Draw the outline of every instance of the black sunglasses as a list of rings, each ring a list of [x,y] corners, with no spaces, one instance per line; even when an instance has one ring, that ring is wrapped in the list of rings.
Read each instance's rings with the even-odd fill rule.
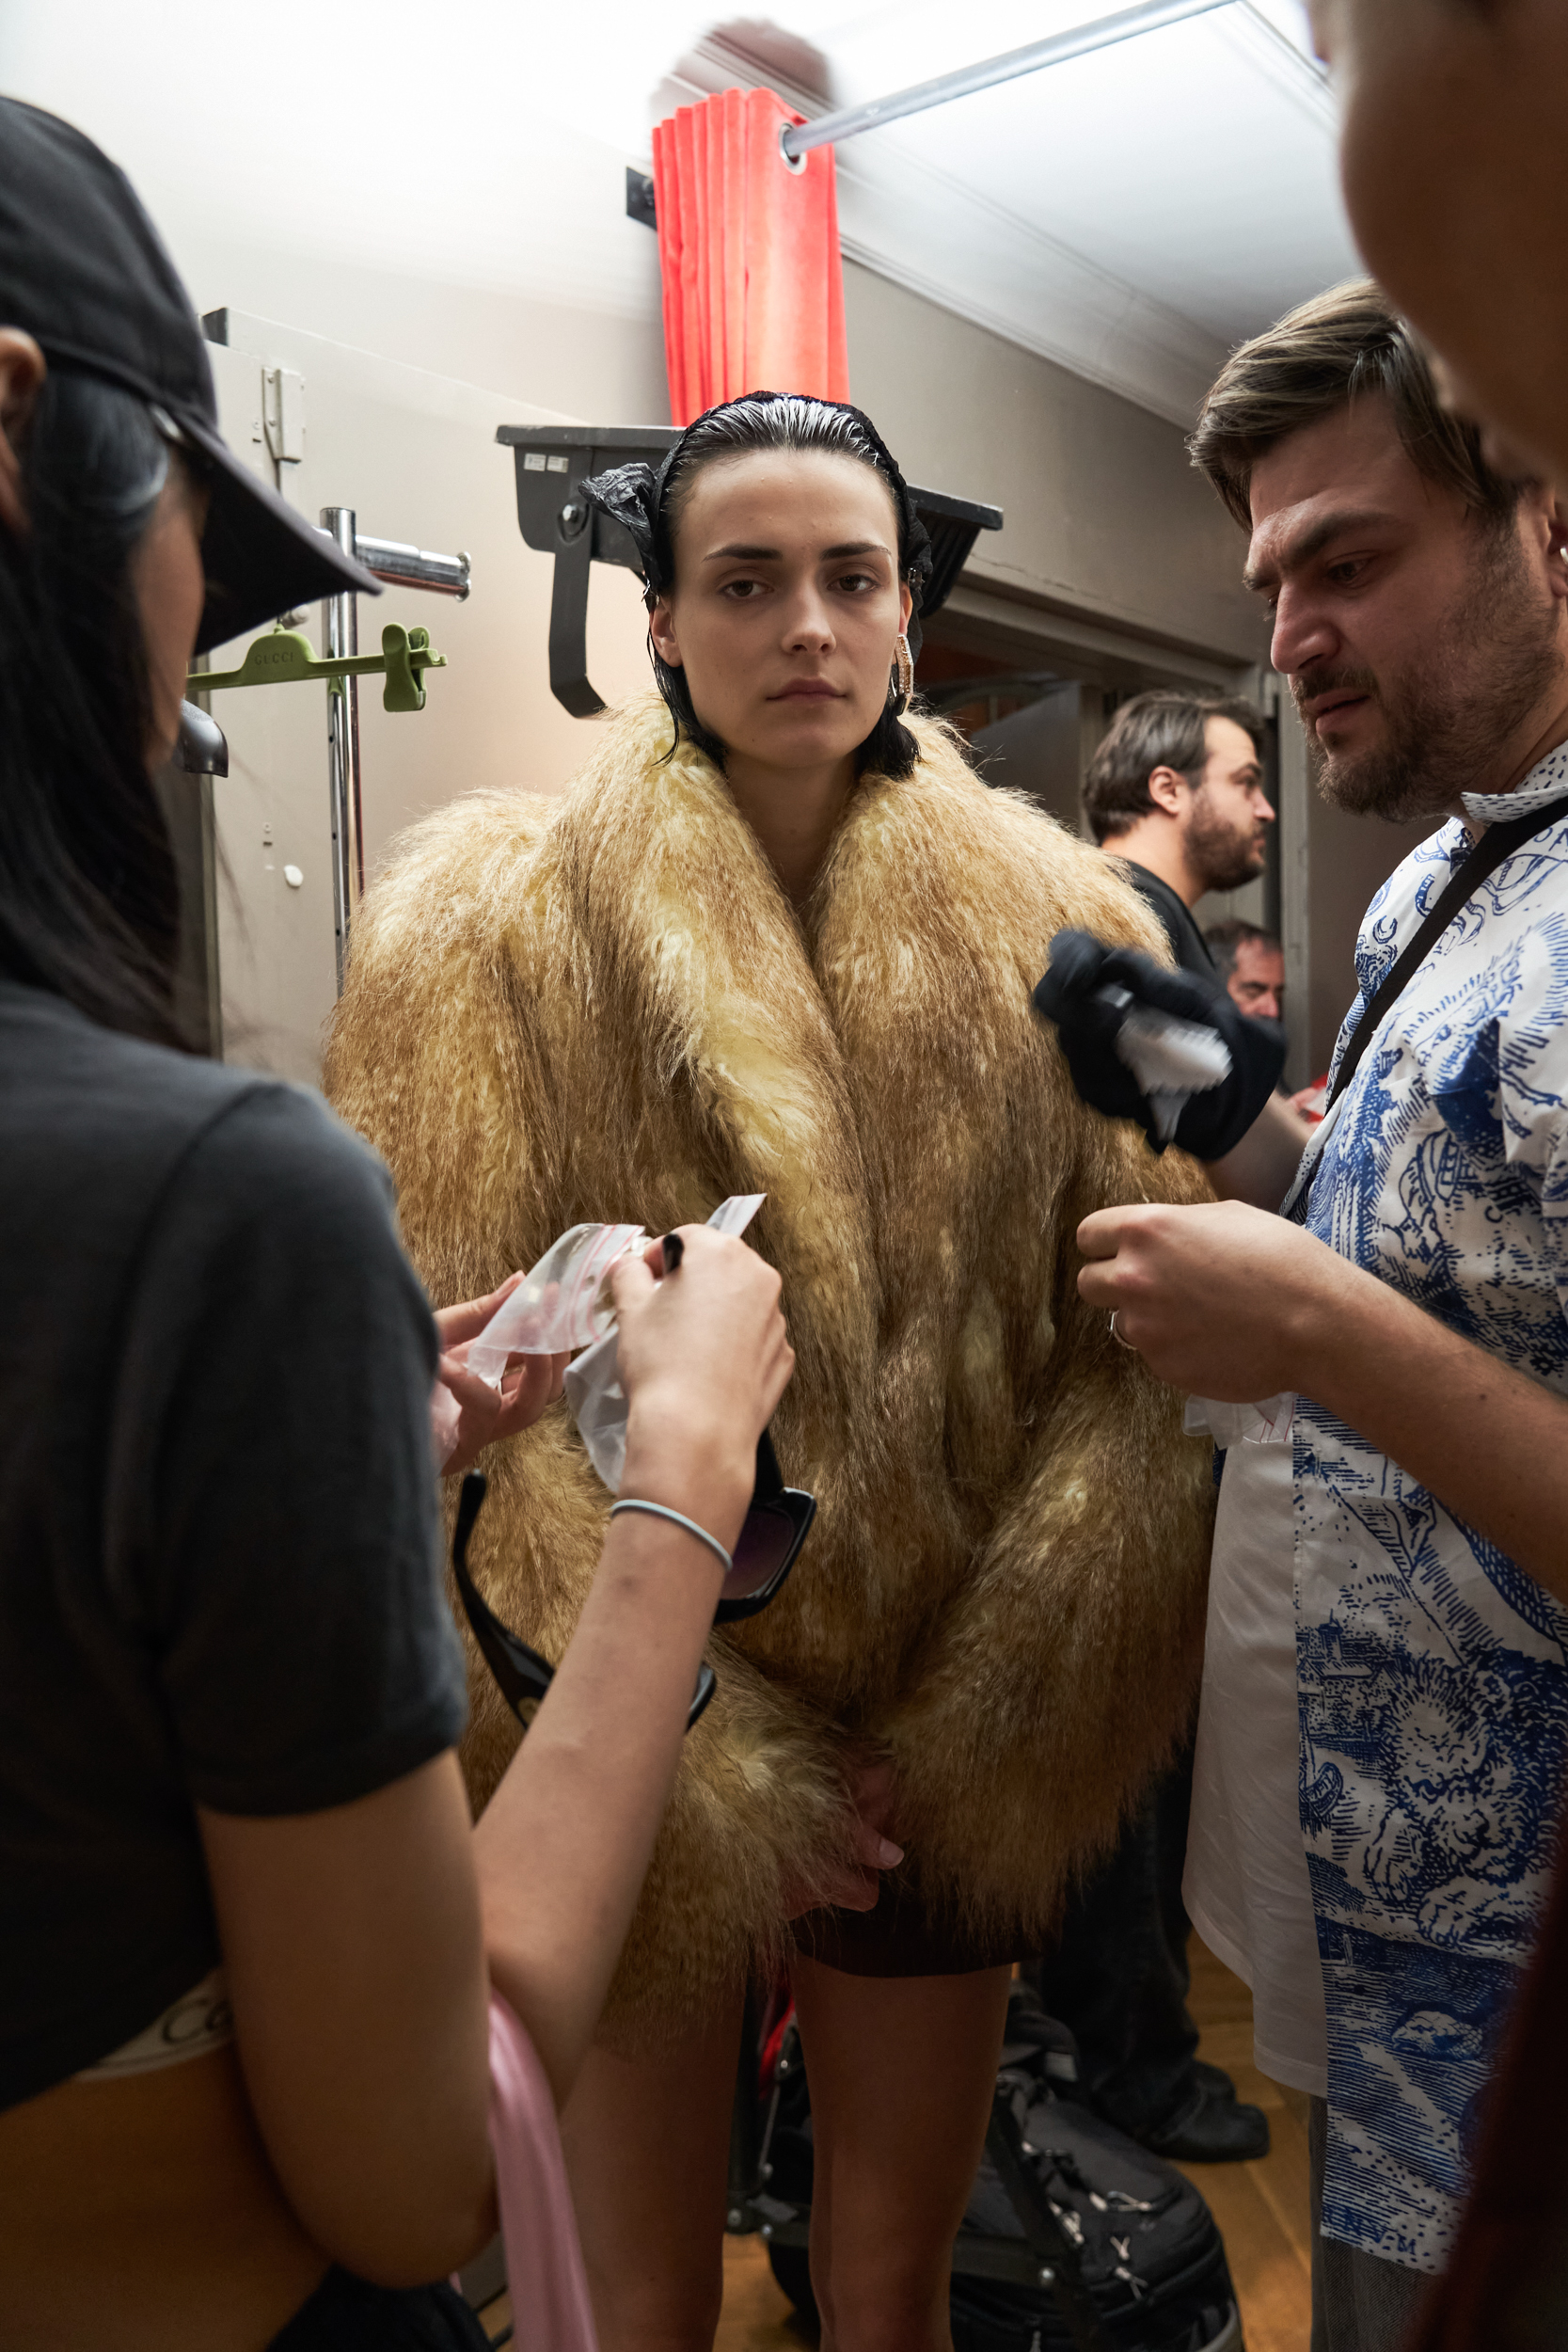
[[[775,1598],[793,1566],[813,1522],[817,1505],[810,1493],[785,1486],[767,1427],[758,1439],[753,1493],[735,1546],[732,1569],[723,1581],[714,1621],[717,1626],[738,1621],[758,1613]]]
[[[816,1513],[815,1497],[784,1486],[767,1429],[758,1441],[756,1484],[715,1613],[715,1624],[733,1622],[756,1614],[775,1597],[793,1566]],[[526,1730],[552,1680],[556,1669],[506,1627],[483,1601],[467,1566],[467,1548],[488,1488],[483,1472],[468,1471],[462,1485],[451,1554],[457,1588],[477,1644],[503,1697]],[[705,1709],[718,1685],[714,1670],[705,1662],[701,1666],[686,1725],[689,1731]]]

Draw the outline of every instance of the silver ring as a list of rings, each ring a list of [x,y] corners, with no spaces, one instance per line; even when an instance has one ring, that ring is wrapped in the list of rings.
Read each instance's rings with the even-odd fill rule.
[[[1113,1311],[1109,1319],[1110,1331],[1113,1338],[1117,1343],[1130,1352],[1139,1352],[1132,1343],[1126,1341],[1117,1328],[1117,1317],[1118,1311]]]

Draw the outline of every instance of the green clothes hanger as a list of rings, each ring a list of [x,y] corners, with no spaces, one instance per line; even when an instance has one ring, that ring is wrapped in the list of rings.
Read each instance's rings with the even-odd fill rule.
[[[192,672],[185,690],[192,695],[219,690],[311,680],[325,681],[334,691],[341,691],[341,680],[350,675],[385,675],[383,707],[389,712],[418,711],[425,707],[424,670],[447,665],[446,658],[431,648],[428,629],[389,623],[383,628],[381,655],[317,657],[304,634],[279,627],[251,642],[239,668],[225,672]]]

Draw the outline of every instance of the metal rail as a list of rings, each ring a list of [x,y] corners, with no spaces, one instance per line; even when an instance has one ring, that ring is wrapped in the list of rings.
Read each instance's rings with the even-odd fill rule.
[[[337,988],[342,993],[354,919],[363,892],[365,874],[356,675],[347,671],[331,679],[328,695],[328,737]],[[470,558],[465,550],[450,556],[357,533],[356,510],[328,506],[321,511],[321,529],[380,580],[466,599],[470,588]],[[324,601],[324,657],[357,657],[357,597],[351,590]]]
[[[780,135],[780,149],[787,164],[797,168],[810,151],[842,141],[880,125],[1141,35],[1180,21],[1234,4],[1234,0],[1141,0],[1141,4],[883,98],[835,111],[801,124],[784,126]]]
[[[404,543],[397,543],[358,534],[351,549],[360,564],[378,579],[391,584],[411,586],[465,599],[470,591],[470,560],[467,551],[459,550],[455,556],[441,555]]]
[[[329,784],[333,859],[334,910],[338,994],[342,994],[352,923],[364,885],[361,790],[356,676],[350,675],[333,680],[328,690]],[[351,589],[324,601],[324,651],[326,656],[357,656],[357,597]],[[322,509],[322,525],[347,554],[356,555],[356,511],[341,506]]]

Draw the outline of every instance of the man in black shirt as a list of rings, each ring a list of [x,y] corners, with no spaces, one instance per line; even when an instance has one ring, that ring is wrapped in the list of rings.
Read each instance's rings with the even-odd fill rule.
[[[1274,810],[1263,789],[1261,715],[1247,702],[1160,690],[1136,696],[1117,712],[1087,771],[1083,793],[1086,820],[1104,852],[1115,859],[1161,922],[1179,970],[1220,995],[1227,981],[1191,912],[1206,892],[1239,889],[1261,873]],[[1276,1209],[1294,1175],[1311,1129],[1284,1098],[1275,1094],[1232,1130],[1242,1138],[1206,1165],[1218,1195]],[[1255,1084],[1252,1073],[1239,1073],[1234,1084],[1244,1091]]]
[[[1228,2077],[1196,2059],[1197,2034],[1186,2009],[1188,1923],[1180,1894],[1191,1791],[1190,1748],[1130,1824],[1116,1853],[1072,1899],[1057,1948],[1038,1963],[1037,1982],[1045,2006],[1073,2028],[1085,2090],[1106,2118],[1167,2157],[1196,2161],[1255,2158],[1268,2150],[1268,2123],[1259,2107],[1238,2104]],[[1226,980],[1190,911],[1207,892],[1238,889],[1262,871],[1274,810],[1263,790],[1262,718],[1248,703],[1161,691],[1141,694],[1119,709],[1086,774],[1083,801],[1092,832],[1158,916],[1179,968],[1219,993]],[[1262,1186],[1283,1192],[1307,1131],[1291,1113],[1271,1103],[1257,1124],[1281,1125],[1280,1151],[1268,1152]],[[1257,1194],[1227,1159],[1210,1168],[1218,1190]],[[1239,1163],[1253,1144],[1250,1135],[1230,1157]]]
[[[1275,815],[1263,788],[1263,720],[1251,705],[1239,699],[1207,700],[1171,690],[1141,693],[1120,708],[1089,766],[1084,788],[1084,807],[1094,836],[1107,853],[1125,862],[1129,879],[1161,919],[1180,968],[1202,979],[1217,979],[1216,966],[1190,911],[1208,891],[1233,891],[1257,878],[1265,864],[1267,830]]]

